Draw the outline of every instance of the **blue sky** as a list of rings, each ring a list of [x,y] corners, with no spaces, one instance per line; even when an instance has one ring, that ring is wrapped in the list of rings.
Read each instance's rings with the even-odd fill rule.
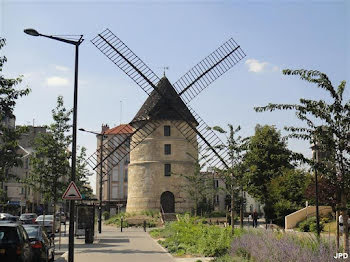
[[[265,105],[270,102],[283,103],[297,103],[299,98],[327,99],[326,92],[303,82],[296,77],[283,76],[281,70],[286,68],[297,69],[313,69],[325,72],[336,86],[342,80],[349,80],[349,39],[350,5],[344,1],[133,1],[129,3],[125,1],[12,1],[0,0],[0,36],[7,39],[7,46],[0,51],[9,58],[3,72],[8,78],[24,74],[23,86],[28,85],[33,91],[28,97],[19,100],[15,111],[18,124],[29,124],[42,125],[51,123],[51,109],[55,107],[57,95],[63,95],[67,106],[71,108],[73,99],[74,55],[73,46],[48,39],[31,37],[23,33],[24,28],[34,28],[43,34],[56,35],[84,35],[85,40],[80,48],[79,73],[79,93],[78,126],[90,130],[99,131],[103,122],[113,126],[130,121],[146,99],[146,94],[127,76],[105,57],[90,43],[91,39],[107,27],[119,37],[160,77],[163,72],[162,67],[168,66],[167,76],[172,84],[192,67],[232,36],[248,56],[191,101],[191,105],[209,126],[230,124],[242,126],[242,136],[252,135],[256,124],[272,124],[281,129],[286,125],[301,125],[292,112],[256,113],[252,107]],[[96,138],[90,134],[78,133],[78,144],[87,147],[90,155],[96,148]],[[309,145],[305,142],[290,140],[289,148],[310,155]],[[347,99],[350,93],[346,91]],[[91,180],[94,185],[94,176]]]

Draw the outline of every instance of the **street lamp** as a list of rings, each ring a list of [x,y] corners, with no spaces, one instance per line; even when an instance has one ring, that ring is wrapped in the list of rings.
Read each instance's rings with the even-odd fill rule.
[[[91,131],[86,130],[82,128],[80,128],[79,131],[81,131],[94,134],[101,137],[100,146],[100,178],[99,185],[100,183],[99,190],[99,211],[98,228],[98,232],[101,233],[102,231],[102,186],[103,180],[102,182],[103,175],[102,177],[103,171],[103,143],[105,132],[99,133]]]
[[[78,86],[78,64],[79,46],[84,40],[82,35],[80,35],[78,40],[72,40],[50,35],[45,35],[40,33],[34,29],[25,29],[24,32],[29,35],[34,36],[41,36],[47,38],[74,45],[75,47],[75,66],[74,89],[73,114],[73,119],[72,142],[72,152],[71,181],[75,182],[76,172],[76,145],[77,123],[77,108]],[[70,200],[70,205],[69,228],[69,245],[68,262],[74,262],[74,230],[75,204],[74,200]]]

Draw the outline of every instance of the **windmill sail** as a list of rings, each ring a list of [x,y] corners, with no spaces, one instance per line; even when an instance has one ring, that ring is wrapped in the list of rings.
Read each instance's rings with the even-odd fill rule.
[[[238,44],[231,38],[190,70],[182,77],[176,82],[173,85],[176,90],[186,104],[188,103],[195,97],[203,90],[207,87],[214,81],[230,69],[246,56],[244,52]]]
[[[153,91],[154,87],[158,84],[159,80],[158,76],[132,51],[116,36],[108,29],[106,29],[100,34],[99,34],[94,38],[91,41],[102,53],[123,71],[133,80],[149,95]]]
[[[226,150],[222,150],[219,146],[223,144],[219,138],[198,115],[193,109],[179,109],[174,100],[179,100],[177,104],[186,104],[210,84],[244,58],[245,54],[238,44],[232,39],[230,39],[198,64],[181,78],[172,86],[169,84],[174,91],[175,98],[169,98],[166,93],[162,92],[158,87],[160,80],[150,68],[137,56],[116,36],[108,29],[107,29],[90,41],[100,50],[100,51],[131,78],[151,97],[155,97],[162,98],[164,103],[169,107],[169,111],[175,115],[176,119],[172,121],[175,126],[194,147],[199,146],[211,160],[210,165],[220,168],[227,167],[228,154]],[[149,116],[157,117],[159,115],[154,111],[141,112],[137,120],[142,124],[137,124],[133,133],[120,140],[113,141],[109,144],[102,160],[102,165],[106,174],[111,170],[134,148],[139,144],[160,125],[160,118],[148,122]],[[98,151],[88,159],[94,162],[93,169],[96,169],[100,164],[98,156]],[[193,114],[192,118],[187,116]],[[128,148],[128,141],[131,143]]]
[[[227,149],[219,147],[224,144],[223,143],[213,130],[212,131],[204,121],[192,108],[188,106],[188,108],[198,124],[195,129],[187,123],[180,121],[172,121],[173,124],[180,132],[192,145],[200,150],[199,153],[203,158],[205,158],[209,166],[214,167],[221,169],[228,167],[229,159],[229,155]]]
[[[130,152],[133,149],[138,145],[155,130],[156,130],[160,123],[159,121],[143,121],[136,127],[130,132],[130,126],[126,125],[120,132],[120,134],[111,136],[104,141],[102,152],[103,152],[102,161],[102,168],[103,176],[109,174],[115,166],[117,166]],[[87,162],[92,169],[100,172],[101,163],[100,158],[100,149],[99,149],[87,159]]]

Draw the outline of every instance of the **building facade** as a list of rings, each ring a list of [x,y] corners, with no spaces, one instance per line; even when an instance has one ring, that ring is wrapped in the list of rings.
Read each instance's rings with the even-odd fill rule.
[[[40,206],[42,197],[40,193],[36,191],[31,187],[22,182],[27,179],[30,175],[31,168],[30,163],[30,158],[34,150],[34,142],[37,137],[41,134],[46,132],[46,128],[39,126],[27,126],[28,132],[24,133],[21,137],[18,142],[18,146],[17,153],[21,156],[22,166],[14,167],[9,170],[10,175],[8,181],[4,183],[4,188],[8,200],[7,205],[7,209],[11,210],[16,213],[21,212],[37,212],[37,208]],[[15,124],[13,121],[9,123]]]
[[[113,210],[112,211],[113,214],[118,205],[121,204],[125,206],[127,198],[128,186],[128,165],[130,161],[130,156],[128,153],[117,166],[110,170],[108,174],[103,175],[102,190],[102,201]],[[101,134],[104,134],[103,144],[107,151],[112,151],[114,146],[119,142],[124,140],[126,136],[130,135],[133,131],[131,126],[126,124],[122,124],[110,129],[108,125],[102,125]],[[109,166],[108,161],[112,161],[112,159],[119,159],[122,153],[121,151],[117,150],[110,157],[105,160],[104,165]],[[100,180],[100,175],[99,171],[97,173],[96,188],[97,196],[99,200]],[[98,152],[100,147],[101,140],[101,136],[97,136],[97,144]],[[129,147],[130,142],[128,140],[125,144],[125,146]],[[99,152],[98,154],[98,158],[100,157]]]

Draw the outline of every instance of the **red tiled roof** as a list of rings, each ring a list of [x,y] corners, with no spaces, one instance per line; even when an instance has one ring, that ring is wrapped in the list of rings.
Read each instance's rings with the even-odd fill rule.
[[[133,129],[131,125],[127,124],[122,124],[120,125],[115,127],[107,130],[105,133],[107,135],[126,134],[130,134],[133,133]]]

